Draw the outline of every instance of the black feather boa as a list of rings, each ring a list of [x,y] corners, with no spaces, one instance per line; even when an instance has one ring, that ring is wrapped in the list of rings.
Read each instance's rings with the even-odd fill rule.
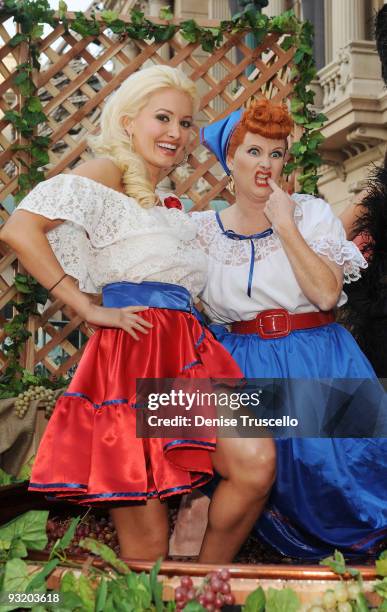
[[[361,279],[345,288],[348,298],[348,302],[340,311],[340,318],[356,338],[363,352],[367,355],[379,377],[387,378],[387,163],[383,167],[375,169],[368,182],[368,195],[362,202],[365,211],[356,224],[356,234],[362,233],[369,236],[369,241],[363,251],[368,260],[368,268],[362,272]]]

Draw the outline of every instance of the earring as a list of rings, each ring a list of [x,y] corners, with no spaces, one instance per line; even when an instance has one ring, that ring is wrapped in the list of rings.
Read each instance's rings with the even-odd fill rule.
[[[228,189],[232,195],[235,195],[235,183],[234,178],[232,174],[231,173],[228,177]]]
[[[128,142],[130,150],[133,151],[133,133],[128,133],[127,131],[128,138]]]

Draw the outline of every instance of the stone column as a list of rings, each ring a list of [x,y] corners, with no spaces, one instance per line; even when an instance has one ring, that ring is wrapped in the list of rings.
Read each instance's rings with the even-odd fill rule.
[[[364,40],[365,36],[366,8],[365,0],[334,0],[331,4],[332,49],[332,60],[335,60],[340,49],[346,46],[349,42],[353,41]]]
[[[269,0],[269,4],[267,7],[263,8],[262,13],[263,13],[271,17],[276,16],[286,11],[286,4],[285,0]]]

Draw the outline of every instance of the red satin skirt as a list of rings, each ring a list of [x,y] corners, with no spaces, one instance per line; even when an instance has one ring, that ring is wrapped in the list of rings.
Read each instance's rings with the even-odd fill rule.
[[[199,322],[192,314],[174,310],[151,308],[140,315],[154,324],[147,335],[139,333],[140,340],[136,341],[126,331],[107,328],[99,329],[89,340],[74,377],[65,394],[59,398],[40,445],[32,472],[29,490],[46,492],[56,497],[82,504],[142,501],[153,498],[186,493],[211,479],[213,473],[210,453],[216,449],[216,439],[178,440],[136,437],[136,378],[243,378],[242,372],[228,353]]]

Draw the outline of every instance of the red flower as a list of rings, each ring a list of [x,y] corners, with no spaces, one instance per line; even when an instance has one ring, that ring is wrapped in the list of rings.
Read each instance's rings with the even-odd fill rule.
[[[163,201],[163,205],[168,209],[172,208],[180,210],[184,209],[183,208],[181,201],[175,196],[167,196]]]

